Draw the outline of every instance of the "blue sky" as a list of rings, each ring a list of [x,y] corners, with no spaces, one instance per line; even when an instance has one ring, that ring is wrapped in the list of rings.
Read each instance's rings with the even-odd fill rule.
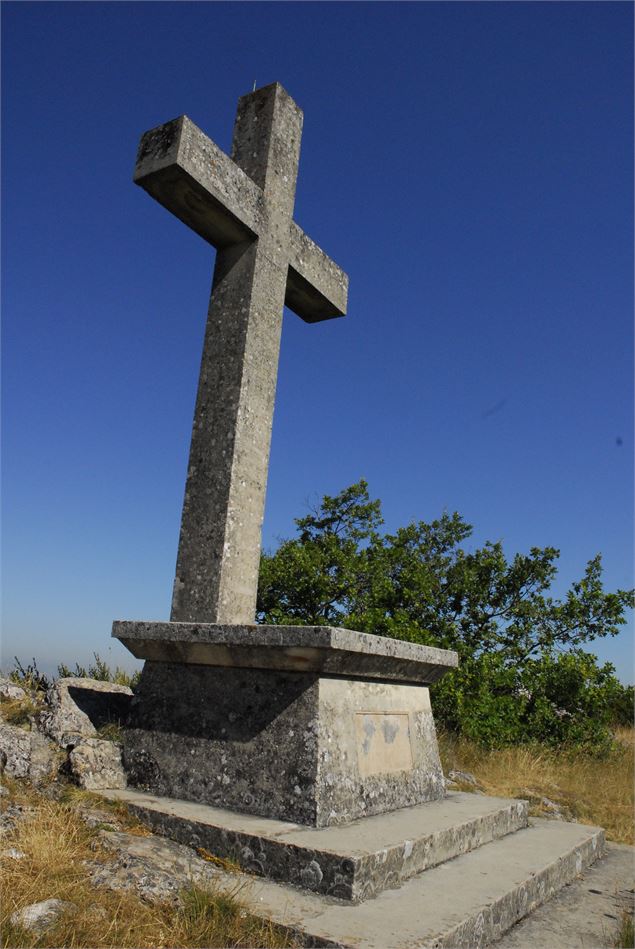
[[[253,87],[279,80],[306,112],[295,219],[350,275],[349,315],[344,319],[309,326],[285,314],[264,531],[266,547],[291,534],[307,503],[364,477],[383,502],[387,528],[457,510],[475,527],[474,544],[501,539],[508,554],[547,544],[561,548],[559,594],[582,575],[587,559],[602,551],[607,589],[632,586],[632,105],[632,4],[622,3],[4,3],[2,7],[4,614],[2,665],[36,656],[42,669],[89,660],[93,652],[130,667],[124,648],[110,640],[111,620],[168,618],[194,398],[214,252],[131,181],[140,132],[184,113],[229,151],[236,100]],[[631,629],[594,649],[632,682]]]

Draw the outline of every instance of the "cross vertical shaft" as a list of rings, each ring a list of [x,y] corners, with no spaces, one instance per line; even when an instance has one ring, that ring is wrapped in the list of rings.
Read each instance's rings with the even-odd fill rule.
[[[275,85],[240,99],[234,131],[232,158],[262,190],[266,227],[255,240],[234,244],[218,251],[209,307],[194,420],[171,613],[171,620],[219,623],[254,623],[262,526],[282,320],[288,270],[288,248],[299,156],[302,114],[282,88]]]
[[[171,612],[171,621],[222,624],[254,623],[262,526],[283,310],[285,303],[308,323],[345,315],[348,278],[292,220],[303,117],[301,110],[277,82],[239,99],[230,159],[185,116],[145,132],[140,141],[134,181],[217,249],[194,418]]]

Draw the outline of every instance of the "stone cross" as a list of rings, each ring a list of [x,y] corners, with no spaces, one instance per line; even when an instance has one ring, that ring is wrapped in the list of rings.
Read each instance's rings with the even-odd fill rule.
[[[348,278],[292,220],[303,113],[277,82],[242,97],[238,104],[230,159],[185,116],[144,133],[139,146],[134,181],[218,250],[212,285],[193,426],[171,613],[171,621],[222,624],[254,623],[262,526],[283,310],[284,304],[309,323],[345,314]]]

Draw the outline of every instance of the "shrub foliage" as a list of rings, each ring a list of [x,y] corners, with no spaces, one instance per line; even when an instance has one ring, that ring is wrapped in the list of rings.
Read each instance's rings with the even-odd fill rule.
[[[316,509],[296,521],[298,536],[282,542],[275,552],[262,555],[258,599],[258,620],[265,623],[345,626],[365,632],[456,650],[460,659],[460,670],[447,676],[431,690],[438,723],[488,746],[535,741],[583,746],[599,751],[609,746],[611,726],[632,721],[633,690],[620,685],[610,664],[599,665],[596,658],[582,647],[596,639],[617,634],[625,619],[625,611],[635,605],[634,591],[604,592],[600,554],[589,561],[583,577],[559,600],[549,594],[557,573],[558,549],[534,547],[507,560],[501,542],[488,542],[478,549],[465,549],[473,529],[458,513],[446,514],[430,523],[413,522],[392,533],[382,533],[381,503],[370,498],[366,482],[362,480],[332,497],[326,495]]]

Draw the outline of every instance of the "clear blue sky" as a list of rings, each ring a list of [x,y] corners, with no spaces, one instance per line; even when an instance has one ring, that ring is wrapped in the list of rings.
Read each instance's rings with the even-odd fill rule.
[[[194,398],[214,253],[209,247],[130,181],[139,133],[185,112],[227,151],[238,96],[278,79],[306,112],[295,219],[350,275],[349,316],[312,326],[285,315],[264,533],[266,547],[291,534],[308,501],[365,477],[383,503],[388,528],[456,509],[475,527],[474,544],[501,539],[509,554],[551,544],[562,549],[558,594],[582,575],[587,559],[602,551],[607,588],[632,585],[632,74],[633,6],[626,3],[2,3],[4,438],[4,666],[36,656],[42,668],[88,660],[95,649],[112,662],[127,663],[127,652],[109,639],[111,620],[168,618]],[[632,682],[631,630],[594,650]]]

